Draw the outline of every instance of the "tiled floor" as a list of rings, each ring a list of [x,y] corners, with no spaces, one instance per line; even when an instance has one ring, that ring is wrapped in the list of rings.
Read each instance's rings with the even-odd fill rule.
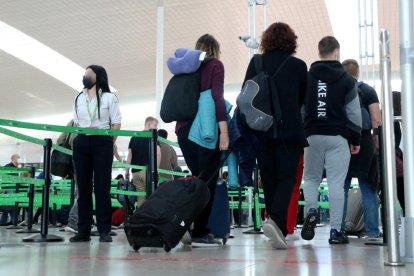
[[[342,245],[330,246],[328,242],[328,227],[318,228],[316,238],[312,241],[288,241],[289,250],[281,251],[272,250],[268,241],[263,235],[243,235],[241,229],[232,230],[235,238],[230,240],[226,246],[215,248],[187,248],[180,245],[167,254],[160,248],[143,248],[138,252],[134,252],[127,243],[123,230],[117,230],[118,236],[114,237],[114,242],[107,244],[99,243],[97,237],[93,237],[90,243],[71,244],[67,241],[71,234],[50,229],[48,233],[60,235],[65,238],[65,242],[41,244],[35,243],[24,243],[20,240],[27,234],[16,234],[14,230],[8,230],[0,226],[0,275],[18,276],[23,275],[77,275],[81,276],[88,275],[99,276],[112,275],[161,275],[165,276],[182,275],[284,275],[333,275],[337,276],[344,275],[358,276],[367,275],[414,275],[414,264],[408,264],[404,267],[394,268],[384,266],[385,247],[364,245],[363,240],[351,239],[350,245]]]

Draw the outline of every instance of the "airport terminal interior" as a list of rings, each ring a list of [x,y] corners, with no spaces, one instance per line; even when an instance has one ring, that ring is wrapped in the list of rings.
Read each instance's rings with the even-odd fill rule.
[[[414,148],[414,126],[412,106],[414,99],[414,61],[413,0],[118,0],[60,1],[0,0],[0,276],[45,275],[406,275],[414,275]],[[317,120],[328,121],[334,113],[325,113],[334,100],[324,100],[332,84],[312,74],[318,63],[337,64],[351,91],[339,101],[342,127],[337,133],[311,133],[300,147],[276,133],[270,142],[261,135],[296,118],[310,118],[310,108],[299,106],[311,102],[312,80],[317,81]],[[278,88],[265,88],[277,95],[280,103],[274,105],[274,95],[266,98],[274,117],[265,131],[255,129],[244,108],[261,112],[254,97],[246,99],[250,83],[260,78],[251,61],[255,54],[263,54],[262,71],[271,82],[271,72]],[[322,158],[321,177],[313,194],[310,190],[310,170],[317,162],[309,157],[315,146],[310,137],[335,137],[345,145],[345,154],[338,154],[334,159]],[[168,212],[153,211],[144,219],[160,218],[137,229],[149,202],[177,207],[182,202],[188,203],[164,225],[180,236],[174,243],[158,227]],[[184,81],[197,86],[196,111],[190,119],[177,114],[189,114],[189,101],[167,93],[177,88],[190,89]],[[372,148],[368,178],[350,174],[353,158],[364,151]],[[197,187],[212,196],[186,198],[173,190],[162,199],[156,196],[170,188],[169,184]],[[303,140],[312,119],[297,119]],[[349,180],[350,190],[344,193],[344,185],[330,183],[329,176],[333,179]],[[241,150],[233,136],[236,131],[247,145]],[[362,97],[360,84],[368,88],[372,102]],[[286,75],[294,60],[303,70]],[[171,120],[165,118],[167,105],[177,112]],[[279,95],[293,95],[296,106]],[[275,63],[282,64],[268,73],[264,68]],[[278,57],[287,51],[292,56],[282,62]],[[329,151],[327,139],[318,146]],[[364,126],[365,110],[371,125]],[[352,73],[353,65],[359,68],[356,77]],[[364,137],[370,137],[369,147],[363,141]],[[254,150],[253,159],[243,159]],[[260,88],[254,93],[265,93],[258,80]],[[338,170],[327,165],[330,159]],[[281,184],[290,186],[276,191]],[[315,206],[309,199],[315,194]],[[268,116],[262,112],[255,119]],[[356,167],[366,167],[365,160]],[[356,108],[358,116],[349,111]]]

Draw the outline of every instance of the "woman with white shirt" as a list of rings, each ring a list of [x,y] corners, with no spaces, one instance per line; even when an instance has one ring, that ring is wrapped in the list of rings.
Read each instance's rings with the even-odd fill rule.
[[[116,137],[97,135],[88,135],[80,134],[75,138],[73,148],[73,158],[75,166],[77,185],[78,183],[78,208],[79,212],[78,233],[74,236],[70,238],[70,242],[85,242],[90,240],[93,210],[92,191],[95,193],[97,226],[100,235],[99,242],[112,242],[111,236],[109,235],[111,227],[111,201],[110,197],[111,177],[113,157],[113,147]],[[84,90],[76,97],[73,109],[73,118],[76,126],[87,128],[108,129],[112,129],[119,130],[121,125],[121,116],[118,104],[118,99],[109,89],[107,73],[103,67],[96,65],[87,66],[83,80]]]

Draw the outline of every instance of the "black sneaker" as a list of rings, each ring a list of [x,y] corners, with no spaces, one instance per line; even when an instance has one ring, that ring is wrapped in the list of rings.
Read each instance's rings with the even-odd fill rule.
[[[109,233],[104,233],[100,234],[99,242],[100,241],[101,242],[112,242],[113,240]]]
[[[305,240],[311,240],[314,238],[315,234],[315,229],[317,222],[318,213],[316,209],[314,208],[309,209],[309,210],[301,231],[301,237]]]
[[[69,239],[70,242],[87,242],[91,240],[90,236],[81,234],[77,233],[79,234],[77,234]]]
[[[336,229],[331,229],[330,233],[330,237],[329,242],[331,244],[347,244],[349,243],[349,239],[345,233],[341,231],[337,231]]]
[[[218,240],[214,238],[215,237],[211,234],[207,234],[206,236],[199,238],[192,238],[192,244],[190,244],[194,247],[215,247],[220,246],[222,245],[221,241]]]

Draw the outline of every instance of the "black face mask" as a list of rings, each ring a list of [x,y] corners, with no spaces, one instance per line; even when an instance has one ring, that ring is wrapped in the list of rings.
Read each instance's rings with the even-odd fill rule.
[[[90,89],[97,83],[95,82],[94,84],[91,79],[91,78],[87,76],[83,76],[83,84],[85,88]]]

